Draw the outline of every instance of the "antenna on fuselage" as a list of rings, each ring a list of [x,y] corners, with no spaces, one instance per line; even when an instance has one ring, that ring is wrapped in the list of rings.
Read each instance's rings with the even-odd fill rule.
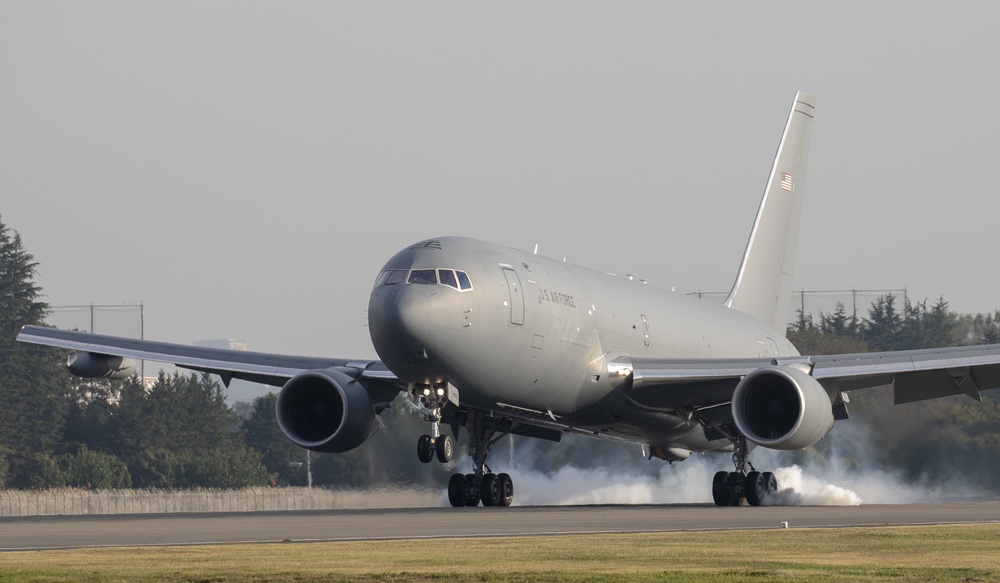
[[[538,253],[538,245],[536,242],[534,249],[534,255],[537,255]]]

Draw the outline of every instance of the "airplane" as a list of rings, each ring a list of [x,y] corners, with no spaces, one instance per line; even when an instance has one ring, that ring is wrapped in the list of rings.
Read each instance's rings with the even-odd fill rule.
[[[510,506],[514,482],[508,473],[495,473],[487,463],[491,447],[507,434],[557,441],[566,433],[640,443],[646,456],[677,463],[697,452],[731,453],[734,470],[716,472],[710,490],[718,506],[761,505],[779,488],[773,473],[754,469],[748,455],[756,447],[795,451],[815,444],[848,416],[849,391],[892,385],[896,404],[961,394],[981,401],[980,391],[1000,387],[1000,345],[827,356],[801,356],[785,335],[815,96],[796,93],[732,289],[721,305],[662,289],[641,280],[605,273],[524,251],[465,237],[437,237],[409,245],[391,258],[379,272],[370,294],[368,317],[371,340],[380,360],[313,358],[206,348],[30,326],[24,327],[17,340],[76,350],[68,371],[80,377],[122,379],[134,374],[136,358],[219,375],[226,387],[233,378],[281,386],[276,406],[277,423],[291,442],[313,451],[339,453],[359,447],[377,431],[377,416],[402,391],[430,423],[429,432],[418,439],[417,454],[422,462],[451,462],[463,428],[473,471],[451,475],[447,490],[451,506]]]

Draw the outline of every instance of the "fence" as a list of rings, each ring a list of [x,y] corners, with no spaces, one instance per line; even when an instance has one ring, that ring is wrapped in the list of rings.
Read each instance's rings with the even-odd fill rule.
[[[0,516],[87,515],[112,514],[147,514],[209,512],[256,512],[358,508],[426,507],[435,505],[441,496],[439,491],[408,489],[386,489],[357,491],[290,487],[286,488],[255,488],[232,490],[200,489],[194,490],[112,490],[60,489],[31,491],[15,490],[0,490]]]
[[[896,288],[894,289],[861,289],[799,290],[792,292],[788,321],[791,326],[797,323],[800,311],[807,317],[812,315],[817,323],[821,315],[831,316],[835,311],[838,303],[843,305],[849,318],[853,315],[859,318],[867,317],[869,308],[880,297],[891,293],[898,298],[897,309],[900,309],[907,299],[907,288]],[[699,292],[687,292],[686,295],[720,302],[727,297],[728,292],[719,291]]]

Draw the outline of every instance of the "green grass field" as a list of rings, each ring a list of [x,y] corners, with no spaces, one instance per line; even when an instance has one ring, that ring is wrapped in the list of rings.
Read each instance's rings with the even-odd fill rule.
[[[413,540],[337,543],[312,543],[85,549],[78,550],[13,552],[0,554],[0,581],[291,581],[390,581],[714,581],[1000,581],[1000,524],[948,526],[823,529],[781,529],[753,531]]]

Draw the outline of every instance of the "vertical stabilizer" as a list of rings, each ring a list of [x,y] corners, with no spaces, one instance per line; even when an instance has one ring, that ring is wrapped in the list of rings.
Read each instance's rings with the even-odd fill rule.
[[[815,96],[798,91],[786,124],[734,286],[725,301],[725,305],[754,317],[784,334],[789,316],[791,287],[800,219],[809,140],[815,105]]]

